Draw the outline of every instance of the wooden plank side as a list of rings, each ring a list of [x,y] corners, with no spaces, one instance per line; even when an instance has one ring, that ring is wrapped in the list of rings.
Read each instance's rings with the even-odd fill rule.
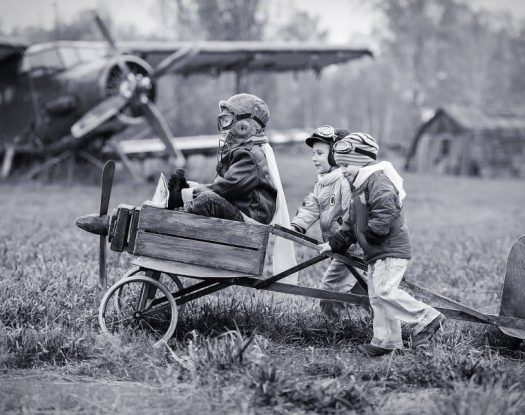
[[[500,316],[515,317],[525,319],[525,236],[521,236],[512,247],[508,257],[502,294],[500,309]]]
[[[130,221],[131,217],[131,210],[127,207],[119,207],[117,213],[117,218],[115,224],[114,233],[111,242],[111,250],[119,252],[123,251],[127,243],[127,234]]]
[[[127,252],[131,254],[133,254],[137,231],[138,229],[138,225],[140,214],[140,210],[134,209],[132,212],[131,216],[129,232],[128,239]]]
[[[206,279],[210,278],[217,279],[226,279],[242,277],[253,277],[254,274],[245,273],[209,267],[193,264],[163,260],[142,256],[133,260],[132,263],[141,267],[186,277],[192,277]]]
[[[183,237],[187,238],[205,240],[220,243],[251,248],[249,249],[265,250],[270,228],[266,225],[252,224],[202,216],[156,208],[149,206],[143,206],[140,217],[139,228],[150,232]]]
[[[245,248],[236,247],[208,242],[181,238],[174,236],[150,233],[143,230],[139,230],[136,237],[134,254],[167,260],[243,272],[258,275],[262,272],[260,257],[264,252],[250,250]]]

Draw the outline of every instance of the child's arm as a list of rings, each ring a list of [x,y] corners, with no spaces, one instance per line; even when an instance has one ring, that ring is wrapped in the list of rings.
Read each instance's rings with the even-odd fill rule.
[[[233,154],[233,159],[229,169],[225,172],[224,177],[217,175],[213,183],[197,186],[195,194],[205,191],[212,191],[227,199],[234,199],[240,195],[249,191],[258,185],[259,180],[257,166],[252,154],[249,151],[240,149]]]
[[[378,174],[368,182],[368,204],[370,208],[365,235],[368,242],[373,245],[379,244],[387,237],[390,232],[392,223],[399,216],[401,209],[398,193],[395,187],[385,174]]]
[[[319,203],[317,198],[314,194],[314,192],[312,192],[307,195],[303,201],[302,206],[298,209],[297,213],[291,222],[291,225],[299,231],[305,233],[319,218],[320,214],[320,210]]]
[[[348,211],[343,218],[343,223],[337,232],[330,238],[328,242],[331,249],[334,253],[344,254],[352,244],[357,242],[350,216]]]

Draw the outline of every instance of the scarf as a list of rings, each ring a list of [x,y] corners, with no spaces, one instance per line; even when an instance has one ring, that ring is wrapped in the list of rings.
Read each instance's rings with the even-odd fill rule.
[[[277,224],[287,228],[291,228],[288,209],[278,169],[273,150],[268,143],[264,143],[261,147],[265,155],[268,165],[270,177],[277,190],[276,211],[270,224]],[[276,236],[273,251],[273,273],[275,275],[292,267],[297,265],[294,246],[292,241]],[[280,282],[297,285],[298,274],[296,273],[280,280]]]
[[[403,179],[398,173],[390,162],[386,161],[383,161],[378,163],[366,166],[360,168],[353,183],[354,188],[359,188],[366,180],[372,174],[378,171],[383,171],[396,188],[399,195],[400,203],[401,205],[406,196],[406,193],[403,187]]]

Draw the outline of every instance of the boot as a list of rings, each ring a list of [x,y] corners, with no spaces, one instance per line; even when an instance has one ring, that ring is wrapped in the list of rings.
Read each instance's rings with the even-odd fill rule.
[[[375,346],[371,344],[362,344],[358,346],[358,350],[362,353],[369,357],[376,357],[384,355],[392,352],[395,349],[387,349],[380,347]]]
[[[183,201],[181,193],[181,190],[185,188],[189,188],[188,184],[185,177],[185,171],[182,169],[177,169],[175,173],[171,175],[170,179],[168,183],[169,196],[168,203],[168,209],[172,210],[183,207]]]

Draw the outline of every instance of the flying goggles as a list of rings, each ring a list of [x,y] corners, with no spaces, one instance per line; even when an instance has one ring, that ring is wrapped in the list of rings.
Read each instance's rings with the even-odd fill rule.
[[[242,114],[234,115],[228,112],[223,112],[218,115],[217,121],[217,126],[219,131],[226,130],[231,128],[234,122],[244,119],[252,118],[263,128],[265,128],[265,124],[261,119],[254,115],[250,113],[246,113]]]
[[[377,155],[374,153],[357,147],[353,144],[343,139],[343,140],[335,143],[332,152],[342,154],[347,154],[353,152],[367,156],[375,160],[377,159]],[[361,139],[364,144],[369,144],[365,140]]]
[[[325,125],[316,129],[312,135],[312,137],[316,137],[321,139],[324,141],[334,141],[337,137],[336,133],[335,128],[329,125]]]

